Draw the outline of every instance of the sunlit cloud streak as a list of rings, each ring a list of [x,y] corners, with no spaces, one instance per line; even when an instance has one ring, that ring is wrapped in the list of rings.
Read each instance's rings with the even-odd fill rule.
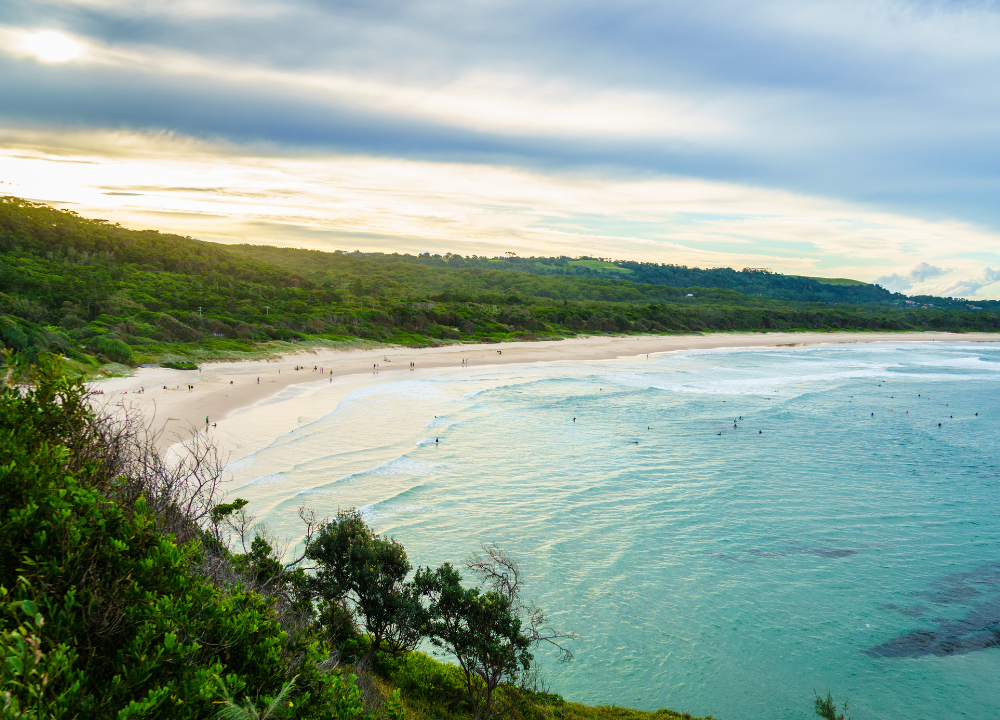
[[[1,134],[0,177],[20,177],[16,185],[0,184],[0,191],[59,204],[88,216],[100,216],[133,227],[151,227],[223,242],[254,242],[320,249],[457,252],[462,254],[589,255],[703,266],[766,267],[782,272],[887,281],[886,272],[899,256],[935,258],[941,247],[960,245],[972,258],[949,257],[947,270],[925,263],[907,275],[905,291],[930,281],[956,283],[981,272],[977,253],[991,253],[998,237],[962,223],[914,219],[774,190],[683,178],[610,179],[598,173],[550,173],[486,164],[450,163],[338,155],[293,154],[261,146],[251,155],[244,146],[215,144],[169,134],[63,133],[56,137],[37,133]]]

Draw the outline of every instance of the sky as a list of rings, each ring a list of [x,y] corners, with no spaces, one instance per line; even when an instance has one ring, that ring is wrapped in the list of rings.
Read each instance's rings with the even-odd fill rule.
[[[1000,299],[1000,4],[993,2],[765,0],[736,1],[447,0],[280,0],[6,0],[0,4],[0,191],[140,228],[150,227],[209,240],[327,249],[476,254],[581,255],[713,267],[725,266],[878,282],[893,291]]]

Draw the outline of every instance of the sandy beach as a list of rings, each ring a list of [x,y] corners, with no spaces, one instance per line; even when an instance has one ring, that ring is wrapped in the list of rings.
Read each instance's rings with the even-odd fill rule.
[[[155,428],[162,429],[159,445],[162,450],[207,428],[226,454],[235,460],[261,447],[274,438],[308,421],[317,403],[305,400],[321,393],[323,407],[333,407],[347,392],[373,383],[390,382],[468,366],[560,363],[611,360],[687,350],[883,342],[1000,342],[1000,335],[981,333],[766,333],[671,336],[597,336],[548,341],[495,344],[453,345],[431,348],[392,347],[349,351],[314,349],[267,360],[230,363],[207,363],[194,371],[139,367],[134,375],[97,381],[91,386],[104,392],[98,400],[111,406],[129,404],[151,419]]]

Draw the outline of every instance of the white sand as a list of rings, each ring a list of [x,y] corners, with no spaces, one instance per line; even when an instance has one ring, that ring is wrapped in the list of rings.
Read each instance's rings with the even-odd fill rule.
[[[241,458],[336,406],[345,394],[366,385],[428,375],[460,367],[463,359],[475,367],[503,364],[537,364],[608,360],[694,349],[811,345],[816,344],[888,342],[1000,342],[1000,334],[974,333],[769,333],[666,336],[579,337],[565,340],[495,344],[457,345],[418,349],[397,347],[372,350],[340,351],[317,349],[264,361],[204,364],[199,372],[140,367],[133,376],[96,381],[93,385],[106,393],[98,398],[110,404],[127,403],[139,409],[164,430],[159,447],[164,448],[206,428],[206,415],[211,422],[208,431],[231,459]],[[322,375],[312,368],[323,367]]]

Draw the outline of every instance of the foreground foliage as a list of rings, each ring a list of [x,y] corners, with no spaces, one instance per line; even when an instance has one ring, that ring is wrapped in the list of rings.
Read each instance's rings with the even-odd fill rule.
[[[331,652],[320,636],[299,638],[295,656],[272,600],[239,584],[215,584],[198,571],[205,549],[196,539],[181,545],[158,528],[158,518],[141,495],[130,508],[113,503],[111,487],[123,479],[104,476],[100,457],[75,464],[68,449],[92,434],[94,419],[85,406],[83,385],[49,374],[34,373],[30,387],[7,382],[0,390],[0,600],[0,680],[3,717],[46,718],[206,718],[216,715],[220,685],[225,696],[241,696],[266,705],[281,693],[287,677],[297,675],[297,694],[286,710],[287,717],[357,717],[363,710],[351,677],[321,669]]]

